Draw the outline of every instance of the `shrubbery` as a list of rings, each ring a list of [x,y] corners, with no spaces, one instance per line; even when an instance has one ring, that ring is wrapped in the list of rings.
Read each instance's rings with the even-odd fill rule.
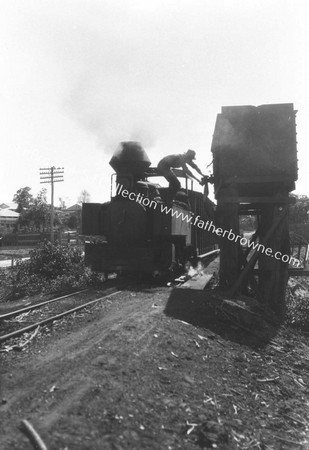
[[[6,292],[6,296],[10,298],[15,298],[33,294],[53,292],[65,290],[71,288],[80,288],[99,283],[103,281],[102,277],[92,272],[89,268],[85,267],[83,254],[80,249],[68,246],[64,246],[59,244],[52,244],[48,241],[44,241],[38,248],[30,252],[30,259],[25,261],[17,261],[15,267],[1,274],[0,285]]]
[[[287,308],[286,321],[288,325],[307,331],[309,331],[309,283],[303,278],[299,280],[295,278],[290,278],[288,285]]]

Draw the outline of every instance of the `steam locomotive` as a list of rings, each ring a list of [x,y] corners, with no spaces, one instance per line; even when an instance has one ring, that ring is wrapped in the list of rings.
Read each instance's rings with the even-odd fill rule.
[[[82,234],[86,237],[85,250],[85,262],[93,270],[107,274],[113,272],[120,273],[137,272],[155,275],[172,272],[185,265],[187,261],[193,260],[197,255],[208,251],[214,248],[215,240],[211,233],[193,226],[193,218],[198,216],[209,220],[213,218],[214,204],[202,193],[193,190],[193,181],[188,179],[182,170],[175,170],[176,175],[185,179],[185,187],[177,195],[176,199],[171,201],[169,197],[169,189],[155,183],[154,177],[160,176],[156,167],[150,167],[151,163],[141,144],[133,141],[121,143],[109,163],[116,173],[112,175],[111,184],[111,198],[109,202],[103,203],[84,203],[82,207]]]

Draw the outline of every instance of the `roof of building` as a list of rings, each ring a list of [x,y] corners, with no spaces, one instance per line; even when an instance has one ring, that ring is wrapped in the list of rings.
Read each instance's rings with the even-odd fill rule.
[[[69,207],[64,211],[69,212],[80,211],[82,208],[83,207],[79,204],[74,204],[74,205]]]
[[[16,210],[18,206],[16,203],[12,202],[7,202],[0,204],[0,209],[5,209]]]
[[[2,208],[4,209],[0,209],[0,217],[4,217],[17,218],[19,217],[19,213],[16,212],[11,210],[12,209],[5,208],[7,209]]]

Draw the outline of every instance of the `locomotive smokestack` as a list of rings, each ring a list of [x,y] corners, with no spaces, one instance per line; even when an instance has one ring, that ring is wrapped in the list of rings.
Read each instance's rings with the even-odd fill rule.
[[[144,174],[151,164],[151,163],[145,151],[139,142],[131,141],[121,142],[114,154],[109,163],[118,175],[121,172],[127,172],[133,175],[138,176]]]

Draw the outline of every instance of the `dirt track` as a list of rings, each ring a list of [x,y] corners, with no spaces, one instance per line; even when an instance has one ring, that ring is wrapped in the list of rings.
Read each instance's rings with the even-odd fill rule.
[[[263,348],[249,347],[250,337],[223,324],[215,325],[211,313],[203,326],[196,326],[192,314],[188,324],[176,319],[186,320],[177,306],[185,303],[189,309],[194,310],[196,302],[205,302],[206,292],[176,292],[166,288],[147,288],[124,291],[85,312],[56,324],[49,332],[44,331],[21,352],[1,353],[1,424],[0,449],[32,449],[29,442],[17,428],[21,420],[28,419],[39,433],[50,450],[189,449],[209,448],[226,449],[278,449],[309,448],[305,443],[309,421],[308,383],[309,354],[305,338],[283,330],[272,343]],[[167,303],[169,314],[164,313]]]

